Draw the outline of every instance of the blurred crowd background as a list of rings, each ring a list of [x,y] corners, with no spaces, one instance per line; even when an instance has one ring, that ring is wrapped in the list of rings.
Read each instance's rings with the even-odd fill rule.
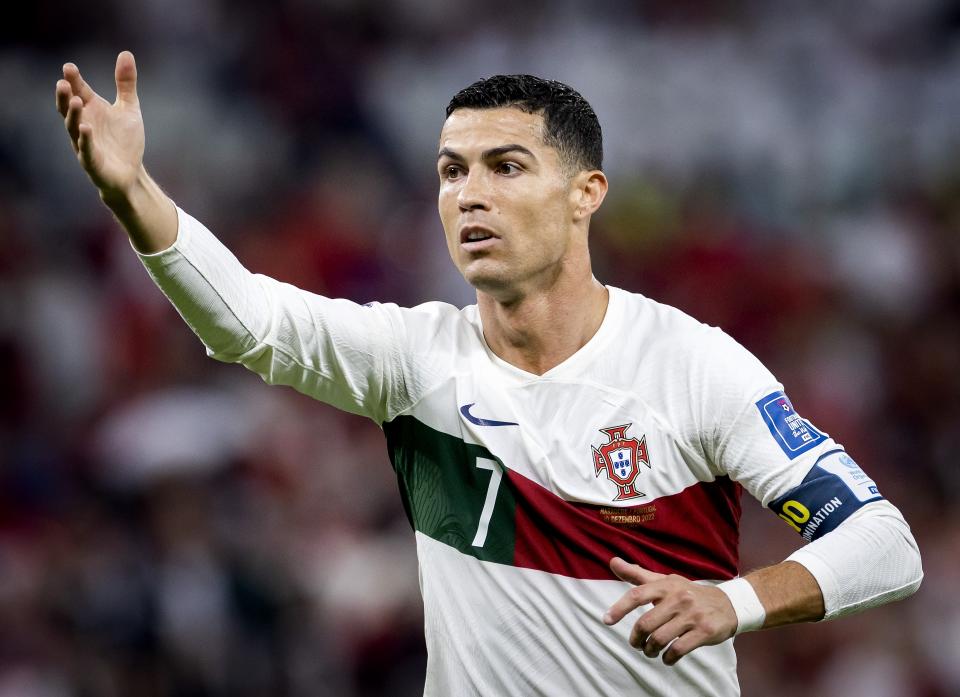
[[[5,7],[0,36],[0,697],[353,697],[420,695],[425,661],[414,545],[378,427],[206,359],[202,347],[154,287],[74,159],[53,104],[62,62],[75,61],[94,88],[113,100],[112,62],[122,48],[137,54],[149,169],[180,205],[206,223],[253,269],[322,293],[359,300],[473,302],[473,295],[449,262],[435,210],[435,148],[446,102],[457,89],[490,74],[528,72],[568,82],[592,101],[604,128],[610,195],[590,234],[597,278],[672,304],[731,333],[777,373],[801,413],[842,442],[910,521],[923,553],[926,580],[913,599],[852,618],[749,635],[737,639],[744,695],[946,697],[960,695],[960,178],[960,6],[947,0],[556,2],[405,0],[94,0],[74,3],[41,0]],[[742,568],[777,562],[801,540],[753,499],[745,501]]]

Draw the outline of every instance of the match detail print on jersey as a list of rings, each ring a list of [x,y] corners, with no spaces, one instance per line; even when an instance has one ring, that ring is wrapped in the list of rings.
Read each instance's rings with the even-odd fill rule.
[[[756,405],[771,434],[788,458],[792,460],[822,442],[828,436],[818,430],[808,421],[798,415],[788,397],[781,390],[770,394],[757,401]]]
[[[727,477],[695,484],[675,494],[637,506],[612,507],[568,501],[513,470],[484,447],[431,428],[414,417],[405,414],[383,424],[404,507],[414,529],[465,554],[487,562],[528,568],[580,579],[615,579],[607,564],[614,555],[624,557],[660,573],[677,573],[692,579],[729,579],[737,574],[737,529],[740,513],[740,487]]]
[[[854,512],[869,502],[883,498],[874,482],[845,451],[838,449],[822,455],[798,487],[768,504],[771,509],[806,540],[811,541],[834,529]]]

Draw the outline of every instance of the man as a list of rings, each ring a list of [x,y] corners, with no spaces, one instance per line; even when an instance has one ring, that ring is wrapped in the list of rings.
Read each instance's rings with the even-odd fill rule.
[[[271,383],[281,383],[382,424],[408,516],[416,532],[429,649],[426,695],[733,695],[739,693],[731,637],[743,631],[835,617],[910,595],[922,579],[917,547],[902,516],[836,442],[797,414],[776,379],[733,339],[671,308],[598,282],[592,275],[587,242],[589,222],[607,192],[599,124],[590,106],[568,86],[527,76],[499,76],[472,85],[453,97],[439,138],[439,210],[452,260],[477,291],[477,305],[462,310],[437,302],[410,309],[322,298],[247,271],[202,225],[174,206],[141,166],[144,144],[133,55],[124,51],[116,62],[117,101],[111,106],[93,92],[71,63],[56,86],[56,101],[79,161],[127,232],[147,269],[216,359],[242,363]],[[810,543],[779,564],[736,577],[740,486],[769,506]]]

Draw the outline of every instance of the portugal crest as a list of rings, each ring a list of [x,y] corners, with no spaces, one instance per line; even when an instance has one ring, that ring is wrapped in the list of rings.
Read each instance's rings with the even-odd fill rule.
[[[608,478],[617,485],[619,491],[613,501],[619,501],[643,497],[647,495],[637,490],[634,483],[640,471],[639,464],[642,463],[651,469],[646,444],[645,435],[639,440],[633,437],[627,437],[626,432],[633,424],[598,429],[608,437],[609,441],[599,447],[592,447],[593,458],[596,476],[606,471]]]

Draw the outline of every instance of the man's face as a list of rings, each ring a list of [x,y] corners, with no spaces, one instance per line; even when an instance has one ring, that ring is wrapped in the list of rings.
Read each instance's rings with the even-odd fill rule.
[[[560,272],[574,233],[572,183],[563,169],[558,151],[543,142],[543,120],[541,115],[526,113],[514,107],[490,109],[458,109],[446,120],[440,136],[438,167],[440,182],[438,207],[450,254],[456,266],[471,285],[503,301],[515,299],[538,287],[548,286]]]

